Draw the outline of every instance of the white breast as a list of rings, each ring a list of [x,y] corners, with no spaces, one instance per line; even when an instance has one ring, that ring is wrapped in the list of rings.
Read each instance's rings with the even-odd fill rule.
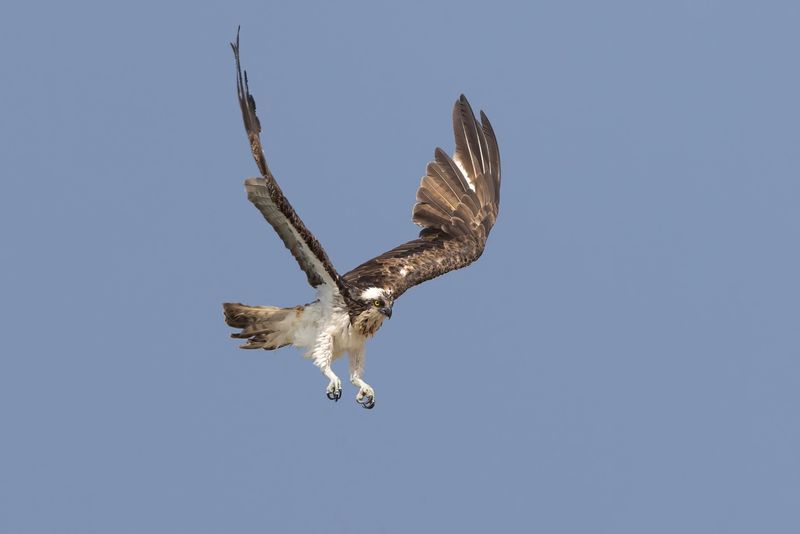
[[[348,312],[339,294],[330,290],[329,286],[323,285],[319,287],[317,301],[306,306],[301,319],[296,323],[293,337],[294,345],[308,350],[306,356],[311,357],[310,353],[315,347],[322,333],[326,333],[333,338],[333,358],[337,357],[347,351],[363,347],[366,339],[355,331],[351,324]]]

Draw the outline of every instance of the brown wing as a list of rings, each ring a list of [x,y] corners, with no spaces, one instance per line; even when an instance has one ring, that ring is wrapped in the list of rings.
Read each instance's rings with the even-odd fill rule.
[[[442,149],[436,148],[434,161],[430,162],[417,192],[417,200],[412,213],[412,221],[423,227],[418,239],[408,242],[364,263],[343,276],[345,283],[356,288],[379,287],[390,290],[396,299],[410,287],[472,263],[482,255],[488,235],[496,220],[499,208],[500,170],[499,150],[495,136],[487,117],[481,111],[481,123],[477,121],[466,98],[462,94],[453,109],[453,122],[456,148],[452,160]]]
[[[343,286],[339,276],[321,245],[304,224],[284,195],[268,167],[260,138],[261,126],[257,116],[255,100],[250,93],[246,73],[242,72],[239,53],[239,37],[238,32],[236,42],[231,44],[235,56],[237,71],[237,92],[245,127],[253,156],[262,174],[261,178],[249,178],[244,182],[248,198],[258,209],[275,230],[307,276],[309,282],[314,288],[324,283],[342,291]]]

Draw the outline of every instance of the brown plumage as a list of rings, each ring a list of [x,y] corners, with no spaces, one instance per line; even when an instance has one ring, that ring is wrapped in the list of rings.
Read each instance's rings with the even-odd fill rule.
[[[481,124],[477,121],[466,98],[462,95],[454,106],[453,117],[456,151],[452,159],[440,148],[436,148],[434,161],[430,162],[416,195],[417,201],[412,212],[412,221],[422,227],[419,238],[401,245],[360,265],[342,277],[347,285],[361,288],[378,287],[389,289],[395,299],[411,287],[451,271],[468,265],[478,259],[483,252],[488,235],[496,220],[499,208],[500,168],[499,150],[493,130],[486,116],[481,112]]]
[[[425,281],[468,265],[478,259],[483,252],[488,235],[496,220],[499,208],[500,164],[498,144],[489,120],[482,111],[478,122],[465,96],[461,95],[454,105],[453,114],[455,149],[453,159],[438,147],[418,190],[411,220],[422,227],[419,238],[400,245],[360,265],[343,276],[339,275],[322,246],[304,224],[284,195],[268,167],[260,138],[261,126],[257,116],[255,100],[250,93],[246,74],[241,69],[239,53],[239,34],[232,44],[237,68],[237,94],[252,153],[262,177],[246,179],[245,186],[248,198],[273,227],[297,261],[313,288],[323,284],[335,285],[350,307],[357,308],[356,295],[363,289],[374,286],[389,289],[395,300],[409,288]]]
[[[225,303],[223,306],[226,323],[231,327],[240,328],[241,332],[232,334],[230,337],[249,340],[239,347],[245,349],[253,349],[262,348],[268,350],[276,349],[292,343],[291,337],[287,336],[287,332],[291,331],[293,324],[301,318],[304,309],[301,305],[294,308],[282,308],[267,306],[249,306],[238,303]]]
[[[238,99],[252,154],[262,176],[245,180],[246,195],[275,230],[307,276],[308,282],[318,290],[318,301],[294,308],[258,307],[229,303],[223,305],[227,324],[241,330],[232,337],[249,340],[241,347],[273,349],[289,344],[309,349],[307,353],[331,380],[328,397],[337,400],[337,380],[329,365],[343,350],[353,355],[351,380],[360,387],[360,398],[369,400],[364,407],[374,406],[374,392],[360,377],[363,361],[363,345],[380,327],[386,317],[391,317],[393,302],[412,286],[475,262],[482,254],[489,234],[498,216],[500,184],[500,160],[497,140],[488,119],[481,111],[479,122],[463,94],[453,108],[455,150],[452,158],[438,147],[418,188],[411,221],[422,227],[417,238],[394,248],[364,263],[342,276],[338,274],[325,251],[288,202],[268,167],[260,137],[261,127],[245,73],[241,70],[238,34],[236,42],[231,44],[236,59]]]
[[[284,195],[268,167],[260,139],[261,125],[256,113],[256,102],[250,93],[246,74],[241,69],[239,53],[239,37],[237,32],[236,42],[231,44],[235,57],[237,72],[237,94],[252,154],[263,177],[246,179],[245,186],[248,198],[258,209],[275,230],[307,276],[309,284],[316,287],[324,283],[335,285],[342,289],[340,278],[323,248],[314,236],[306,227]]]

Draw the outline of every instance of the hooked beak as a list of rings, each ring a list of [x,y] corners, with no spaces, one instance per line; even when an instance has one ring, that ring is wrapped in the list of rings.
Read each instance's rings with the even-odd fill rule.
[[[383,307],[379,309],[380,312],[388,318],[391,318],[392,314],[392,309],[388,307]]]

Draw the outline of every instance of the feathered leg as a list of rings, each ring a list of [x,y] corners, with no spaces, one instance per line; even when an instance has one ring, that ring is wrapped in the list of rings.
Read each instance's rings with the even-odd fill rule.
[[[311,355],[315,365],[319,367],[324,375],[329,379],[329,384],[326,390],[326,395],[330,400],[337,401],[341,398],[342,392],[341,381],[337,375],[333,372],[331,366],[333,359],[333,340],[331,335],[326,332],[321,332],[318,337]]]
[[[352,384],[359,388],[359,391],[356,398],[356,402],[366,409],[372,409],[375,404],[375,394],[373,388],[362,379],[365,352],[363,347],[349,351],[349,360],[350,380]]]

